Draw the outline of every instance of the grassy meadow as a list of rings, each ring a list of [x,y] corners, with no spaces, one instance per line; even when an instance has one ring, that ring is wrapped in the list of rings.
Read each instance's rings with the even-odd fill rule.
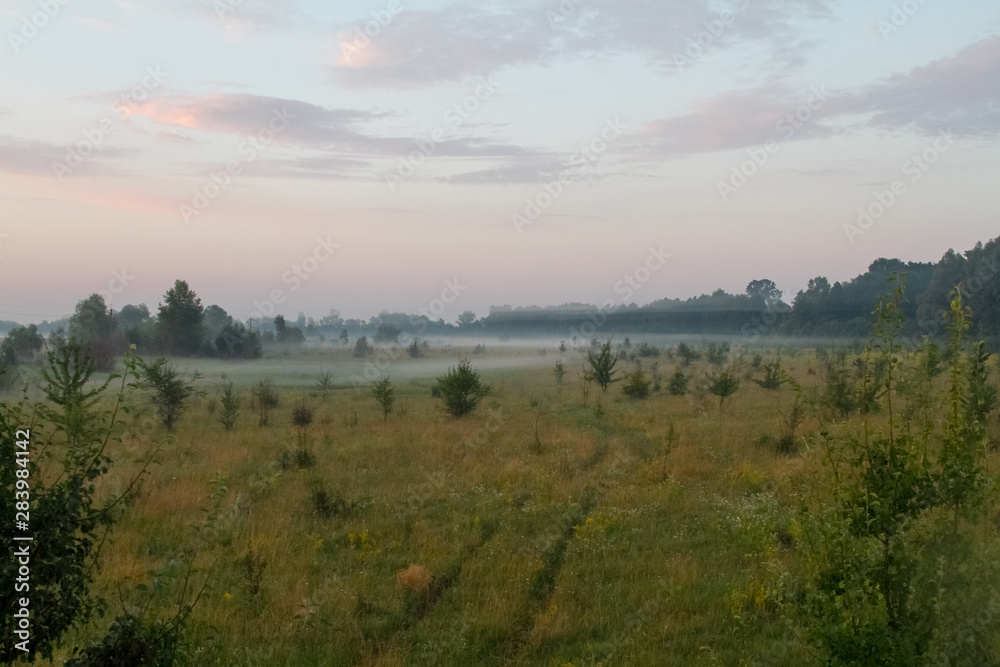
[[[619,361],[620,375],[640,364],[649,374],[655,361],[663,386],[646,400],[627,400],[620,383],[584,391],[581,356],[573,351],[497,347],[475,356],[467,348],[431,349],[422,360],[400,355],[380,371],[396,384],[397,402],[386,420],[367,388],[354,388],[349,378],[365,371],[346,349],[269,350],[264,359],[241,364],[178,359],[177,366],[200,371],[203,395],[192,402],[172,435],[164,432],[149,404],[128,413],[121,442],[113,443],[115,464],[102,482],[106,493],[122,492],[143,459],[159,446],[156,462],[129,501],[102,552],[94,590],[109,601],[111,618],[125,606],[153,618],[171,618],[180,602],[197,602],[186,622],[181,659],[187,664],[252,666],[353,665],[372,667],[415,665],[813,665],[818,658],[790,618],[782,591],[806,566],[803,554],[815,536],[804,519],[829,498],[831,479],[817,435],[821,425],[810,411],[796,432],[794,454],[774,447],[796,394],[788,384],[770,391],[751,381],[761,376],[745,350],[738,391],[722,403],[699,384],[712,367],[702,359],[683,370],[694,376],[686,396],[669,395],[666,380],[681,363],[666,357]],[[461,420],[449,417],[431,391],[435,376],[466,356],[494,388],[474,414]],[[784,351],[781,366],[807,390],[823,382],[815,350]],[[281,394],[268,426],[260,427],[248,396],[253,382],[270,377]],[[221,375],[233,380],[243,402],[236,429],[227,433],[217,421]],[[104,636],[108,615],[71,636],[69,645]],[[297,405],[312,409],[312,424],[298,428],[290,415]],[[860,418],[826,424],[833,434],[858,431]],[[331,371],[336,387],[324,395],[314,384],[321,371]],[[552,372],[557,359],[568,371],[560,384]],[[992,472],[1000,463],[992,449],[985,462]],[[778,352],[761,350],[768,361]]]

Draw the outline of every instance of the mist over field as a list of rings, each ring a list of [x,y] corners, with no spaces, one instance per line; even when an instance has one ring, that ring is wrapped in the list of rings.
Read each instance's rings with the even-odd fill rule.
[[[1000,10],[993,0],[632,0],[360,0],[0,0],[0,663],[83,667],[278,666],[1000,665],[1000,236],[995,193],[1000,155]]]

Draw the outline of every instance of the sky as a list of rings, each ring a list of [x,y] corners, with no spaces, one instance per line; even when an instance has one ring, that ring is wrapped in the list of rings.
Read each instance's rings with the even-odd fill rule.
[[[207,305],[218,304],[239,319],[277,314],[367,318],[381,311],[430,312],[452,322],[466,309],[484,317],[491,306],[628,303],[744,289],[751,279],[772,278],[789,301],[814,276],[849,281],[879,256],[926,262],[1000,235],[996,190],[1000,153],[1000,5],[994,0],[614,0],[490,1],[141,0],[0,0],[0,318],[28,323],[70,315],[78,301],[98,292],[114,307],[145,302],[153,311],[176,279],[185,279]]]

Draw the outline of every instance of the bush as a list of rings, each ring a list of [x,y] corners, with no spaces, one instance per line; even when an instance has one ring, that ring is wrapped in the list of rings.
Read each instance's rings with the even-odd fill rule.
[[[822,396],[822,404],[835,414],[843,418],[849,416],[860,408],[860,400],[859,393],[847,369],[846,360],[846,351],[842,351],[835,358],[828,361],[825,365],[825,385]]]
[[[730,353],[730,347],[729,343],[709,343],[705,355],[706,359],[714,366],[721,366],[725,364]]]
[[[321,519],[327,519],[339,516],[347,513],[349,507],[346,501],[338,495],[334,495],[330,493],[321,485],[316,485],[310,492],[310,499],[314,514]]]
[[[11,390],[17,385],[21,377],[19,370],[15,367],[6,365],[0,360],[0,392],[3,392]]]
[[[228,359],[253,359],[262,357],[262,339],[260,333],[248,330],[241,322],[228,322],[216,337],[214,343],[216,352],[220,357]]]
[[[651,389],[651,384],[644,372],[640,369],[626,375],[626,382],[623,386],[623,392],[625,396],[632,400],[643,400],[649,397]]]
[[[234,391],[232,382],[223,377],[223,381],[222,392],[220,398],[221,409],[217,418],[226,431],[231,431],[234,429],[241,401],[241,397]]]
[[[0,345],[0,365],[12,366],[35,361],[41,352],[44,344],[44,338],[38,333],[37,326],[33,324],[27,327],[20,327],[10,330]]]
[[[446,375],[437,378],[437,387],[444,402],[445,410],[454,417],[459,418],[467,415],[473,412],[481,400],[491,392],[492,386],[483,383],[478,373],[472,369],[468,360],[461,360],[457,368],[450,369]]]
[[[9,406],[0,402],[0,453],[4,462],[0,467],[0,514],[12,522],[0,537],[0,548],[6,556],[0,563],[0,605],[5,610],[0,620],[0,663],[9,664],[21,657],[32,663],[37,653],[49,661],[62,636],[73,626],[84,626],[102,602],[90,590],[101,547],[119,514],[114,510],[123,504],[146,473],[148,461],[119,495],[101,496],[98,485],[111,468],[111,460],[104,451],[109,440],[118,438],[119,426],[115,419],[125,407],[126,377],[122,376],[120,389],[108,412],[97,408],[111,380],[95,387],[90,384],[96,363],[78,343],[61,341],[48,352],[43,369],[45,403],[36,404],[37,414],[31,414],[24,403]],[[23,469],[30,479],[30,502],[30,518],[30,527],[33,534],[30,591],[31,634],[27,654],[16,648],[17,600],[25,594],[15,590],[17,574],[13,522],[22,508],[15,506],[15,486]],[[41,451],[50,454],[62,451],[59,477],[45,477],[38,464]],[[15,465],[17,444],[27,436],[17,428],[36,423],[30,430],[30,449],[35,451],[23,467]],[[126,356],[126,376],[134,373],[138,361]]]
[[[687,392],[690,377],[678,369],[669,379],[667,387],[669,393],[676,396],[685,395]]]
[[[269,416],[270,410],[277,407],[279,403],[279,399],[277,391],[272,388],[270,380],[261,380],[254,385],[251,391],[254,405],[258,412],[258,422],[260,427],[268,426],[269,421]]]
[[[638,357],[645,358],[652,358],[659,357],[661,352],[659,348],[651,345],[646,342],[640,342],[636,347],[634,352]]]
[[[353,352],[353,356],[357,358],[364,358],[374,353],[374,348],[369,343],[367,337],[363,336],[357,339]]]
[[[300,440],[299,444],[293,449],[282,449],[278,459],[278,465],[283,470],[297,469],[302,470],[312,468],[316,463],[316,457],[311,447],[304,441]]]
[[[371,392],[373,396],[379,404],[383,412],[384,423],[388,415],[391,411],[395,400],[395,388],[390,381],[388,376],[382,380],[373,384]]]
[[[838,438],[825,431],[826,463],[838,466],[831,474],[837,503],[815,521],[817,553],[801,606],[812,639],[826,664],[971,665],[999,664],[995,639],[1000,625],[995,609],[1000,601],[1000,580],[995,537],[983,539],[984,501],[991,485],[983,464],[987,428],[980,414],[961,410],[978,389],[967,369],[977,366],[976,351],[966,353],[967,311],[957,295],[951,308],[949,380],[941,393],[928,383],[919,389],[926,403],[944,406],[944,423],[869,422],[868,412],[856,433]],[[901,286],[890,301],[881,300],[876,310],[875,334],[864,354],[864,386],[876,383],[878,360],[883,362],[886,407],[891,414],[905,355],[899,339],[903,326]]]
[[[147,623],[140,617],[130,613],[117,617],[101,642],[88,645],[79,655],[66,662],[67,667],[169,667],[175,663],[182,623],[159,620],[153,623]]]
[[[325,401],[328,393],[332,390],[334,386],[333,377],[331,373],[327,371],[323,371],[316,382],[316,387],[320,392],[323,400]]]
[[[191,398],[202,393],[195,388],[193,383],[201,377],[196,373],[187,380],[163,358],[151,363],[139,362],[139,387],[153,391],[151,401],[156,408],[167,431],[172,431],[176,422],[187,408]]]
[[[753,381],[764,389],[773,390],[779,390],[784,381],[779,360],[764,365],[764,378],[760,380],[756,379]]]
[[[708,375],[708,384],[707,388],[710,393],[720,398],[720,411],[721,411],[724,400],[735,393],[738,388],[740,383],[735,371],[730,368],[717,374]]]
[[[292,415],[292,421],[295,426],[303,428],[311,424],[313,420],[313,411],[303,403],[299,403],[293,410]]]
[[[609,385],[619,380],[614,377],[616,371],[617,357],[612,352],[611,342],[609,339],[598,347],[592,346],[587,352],[586,360],[590,367],[591,380],[601,387],[602,393],[606,391]]]
[[[688,366],[693,362],[699,360],[701,356],[695,349],[682,342],[677,346],[676,354],[682,359],[682,366]]]

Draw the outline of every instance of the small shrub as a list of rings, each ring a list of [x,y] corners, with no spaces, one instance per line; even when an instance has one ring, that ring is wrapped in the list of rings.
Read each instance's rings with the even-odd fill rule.
[[[682,362],[682,366],[688,366],[693,362],[699,360],[701,356],[695,349],[682,342],[677,347],[676,353]]]
[[[437,385],[443,400],[446,411],[454,417],[459,418],[467,415],[474,411],[481,400],[491,392],[492,387],[482,382],[478,372],[472,369],[468,360],[462,360],[457,368],[453,368],[444,376],[437,378]]]
[[[314,514],[321,519],[327,519],[339,516],[345,514],[348,510],[348,506],[345,500],[338,495],[334,496],[321,486],[317,486],[310,491],[310,499]]]
[[[325,402],[328,393],[332,390],[334,386],[332,374],[327,371],[323,371],[316,382],[316,387]]]
[[[232,382],[224,379],[224,382],[220,399],[221,409],[217,419],[227,432],[234,429],[239,410],[241,399],[239,395],[234,391]]]
[[[258,423],[260,427],[264,427],[268,425],[270,411],[279,405],[279,397],[277,391],[273,389],[270,380],[261,380],[254,385],[251,391],[254,405],[258,412]]]
[[[592,379],[605,393],[610,384],[619,381],[614,376],[616,372],[617,356],[612,353],[611,341],[609,340],[597,347],[593,345],[587,353],[586,359]]]
[[[305,469],[312,468],[316,463],[316,457],[309,445],[305,444],[300,444],[294,452],[294,459],[296,466],[300,469]]]
[[[259,594],[267,562],[265,559],[251,550],[239,562],[240,569],[245,587],[248,594],[252,599]]]
[[[293,409],[292,416],[293,424],[298,427],[303,428],[311,424],[313,420],[313,411],[304,404],[300,403]]]
[[[659,357],[661,352],[659,348],[651,345],[646,342],[640,342],[636,347],[634,353],[641,358],[652,358]]]
[[[626,375],[626,382],[623,386],[623,392],[625,396],[632,400],[643,400],[649,397],[651,389],[651,384],[644,372],[640,369]]]
[[[705,357],[713,366],[721,366],[725,364],[730,354],[730,343],[709,343],[706,350]]]
[[[564,376],[566,372],[563,364],[561,361],[557,361],[554,367],[553,372],[557,384],[562,384]]]
[[[281,470],[304,470],[314,467],[316,463],[316,456],[308,442],[301,441],[292,449],[283,448],[280,453],[278,459],[278,465]]]
[[[858,410],[860,403],[858,392],[847,370],[845,357],[841,355],[838,359],[827,362],[825,370],[825,385],[822,396],[822,404],[835,414],[841,417],[847,417]]]
[[[710,393],[720,398],[720,411],[721,411],[724,400],[735,393],[739,386],[740,382],[733,369],[729,369],[717,374],[709,375],[707,388]]]
[[[690,377],[678,369],[670,378],[667,385],[668,392],[672,395],[678,396],[685,395],[687,392]]]
[[[779,390],[784,381],[779,359],[764,365],[764,379],[755,379],[754,382],[764,389],[773,390]]]
[[[372,395],[379,404],[383,412],[383,417],[385,423],[388,416],[392,409],[395,399],[395,388],[390,381],[388,376],[381,381],[373,383],[371,391]]]
[[[357,339],[353,352],[353,356],[357,358],[364,358],[373,354],[374,349],[370,344],[366,336],[363,336]]]
[[[190,399],[202,393],[193,386],[200,376],[196,373],[187,379],[167,362],[163,357],[150,363],[142,361],[138,362],[139,378],[138,386],[152,392],[151,401],[159,413],[162,422],[167,431],[172,431],[176,422],[188,407]]]

